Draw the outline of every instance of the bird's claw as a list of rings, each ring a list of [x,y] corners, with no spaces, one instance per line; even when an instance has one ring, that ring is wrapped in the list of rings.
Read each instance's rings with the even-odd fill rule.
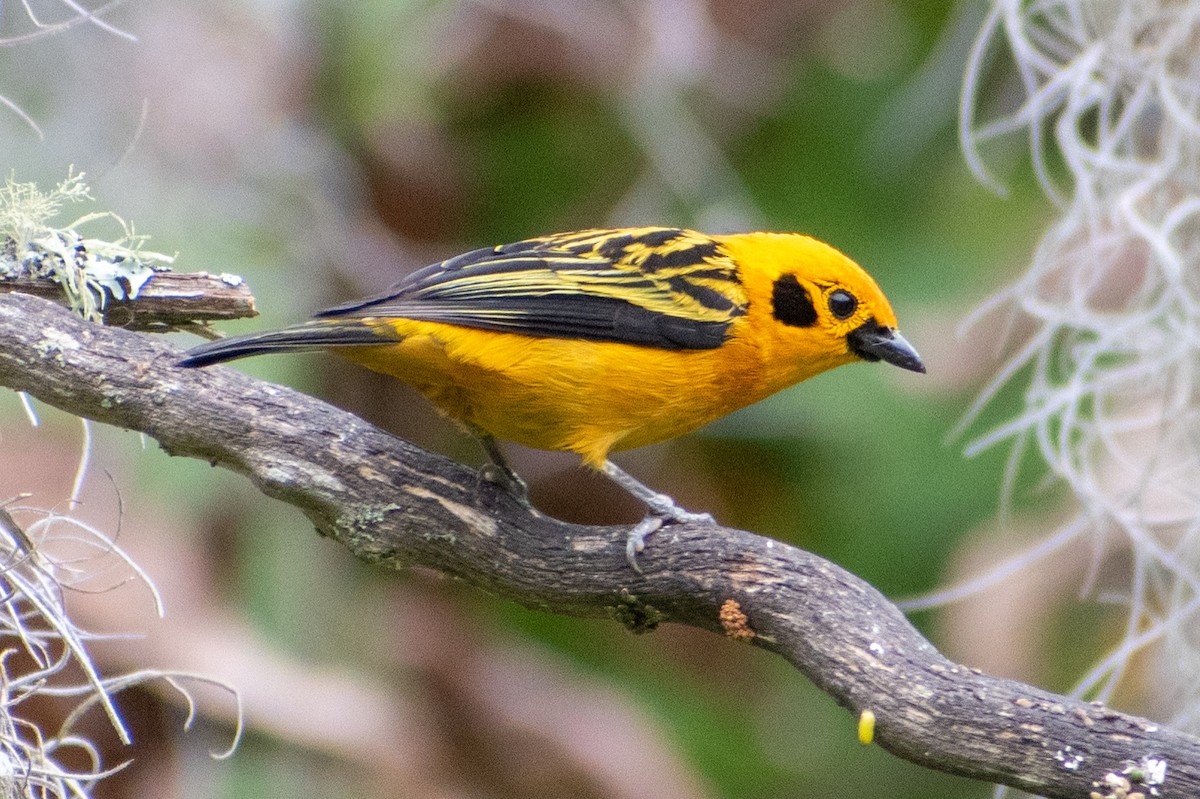
[[[668,520],[679,523],[691,523],[714,524],[715,520],[711,514],[703,512],[698,513],[689,511],[679,506],[670,496],[663,494],[657,494],[647,502],[650,514],[664,521]]]
[[[480,479],[499,486],[515,497],[523,505],[529,505],[528,484],[514,472],[506,466],[490,462],[480,467],[479,472]]]
[[[645,539],[660,528],[664,522],[664,517],[651,514],[646,517],[629,531],[626,543],[626,559],[631,568],[640,575],[643,571],[638,564],[636,558],[638,554],[645,550]]]
[[[641,575],[642,571],[635,557],[645,549],[646,539],[668,522],[681,523],[715,524],[715,519],[711,514],[691,512],[682,508],[668,496],[663,494],[657,494],[647,500],[649,514],[629,531],[626,544],[626,559],[633,570]]]

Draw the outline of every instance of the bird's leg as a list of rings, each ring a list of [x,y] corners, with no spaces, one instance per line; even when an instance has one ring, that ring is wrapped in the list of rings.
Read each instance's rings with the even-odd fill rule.
[[[503,487],[525,505],[529,505],[528,487],[524,480],[517,475],[509,466],[494,437],[486,432],[475,430],[474,434],[479,441],[490,461],[482,466],[479,473],[481,478]]]
[[[636,556],[645,549],[645,539],[655,532],[667,521],[713,524],[715,519],[709,514],[691,512],[682,508],[668,495],[656,492],[640,482],[607,459],[601,467],[601,472],[638,499],[647,505],[649,513],[645,518],[631,529],[627,537],[626,552],[627,561],[634,570],[640,573],[642,569],[637,565]]]

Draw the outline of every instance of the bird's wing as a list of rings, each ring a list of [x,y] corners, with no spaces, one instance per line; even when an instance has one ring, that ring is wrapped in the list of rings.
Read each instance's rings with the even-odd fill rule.
[[[725,341],[731,323],[746,312],[747,299],[734,263],[713,239],[695,232],[667,227],[613,230],[593,230],[550,236],[469,252],[415,272],[382,295],[334,307],[317,315],[322,318],[396,317],[529,335],[637,344],[672,349],[705,349],[718,347]]]

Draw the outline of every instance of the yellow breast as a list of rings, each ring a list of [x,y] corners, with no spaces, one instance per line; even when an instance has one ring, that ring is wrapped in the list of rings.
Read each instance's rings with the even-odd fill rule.
[[[772,341],[746,333],[754,328],[753,312],[738,323],[729,341],[721,348],[705,350],[669,350],[617,343],[534,337],[401,319],[378,321],[403,340],[379,346],[340,348],[339,354],[366,367],[399,378],[422,392],[446,415],[470,427],[534,448],[576,452],[591,466],[600,466],[609,451],[632,448],[677,437],[819,372],[854,359],[847,353],[812,353],[805,357],[781,358]]]

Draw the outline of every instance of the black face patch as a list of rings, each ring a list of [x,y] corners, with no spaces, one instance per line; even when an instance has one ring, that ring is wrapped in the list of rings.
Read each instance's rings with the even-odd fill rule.
[[[781,322],[790,326],[807,327],[814,325],[817,320],[817,313],[808,292],[800,285],[794,274],[785,274],[776,279],[773,285],[772,300],[774,317]]]

